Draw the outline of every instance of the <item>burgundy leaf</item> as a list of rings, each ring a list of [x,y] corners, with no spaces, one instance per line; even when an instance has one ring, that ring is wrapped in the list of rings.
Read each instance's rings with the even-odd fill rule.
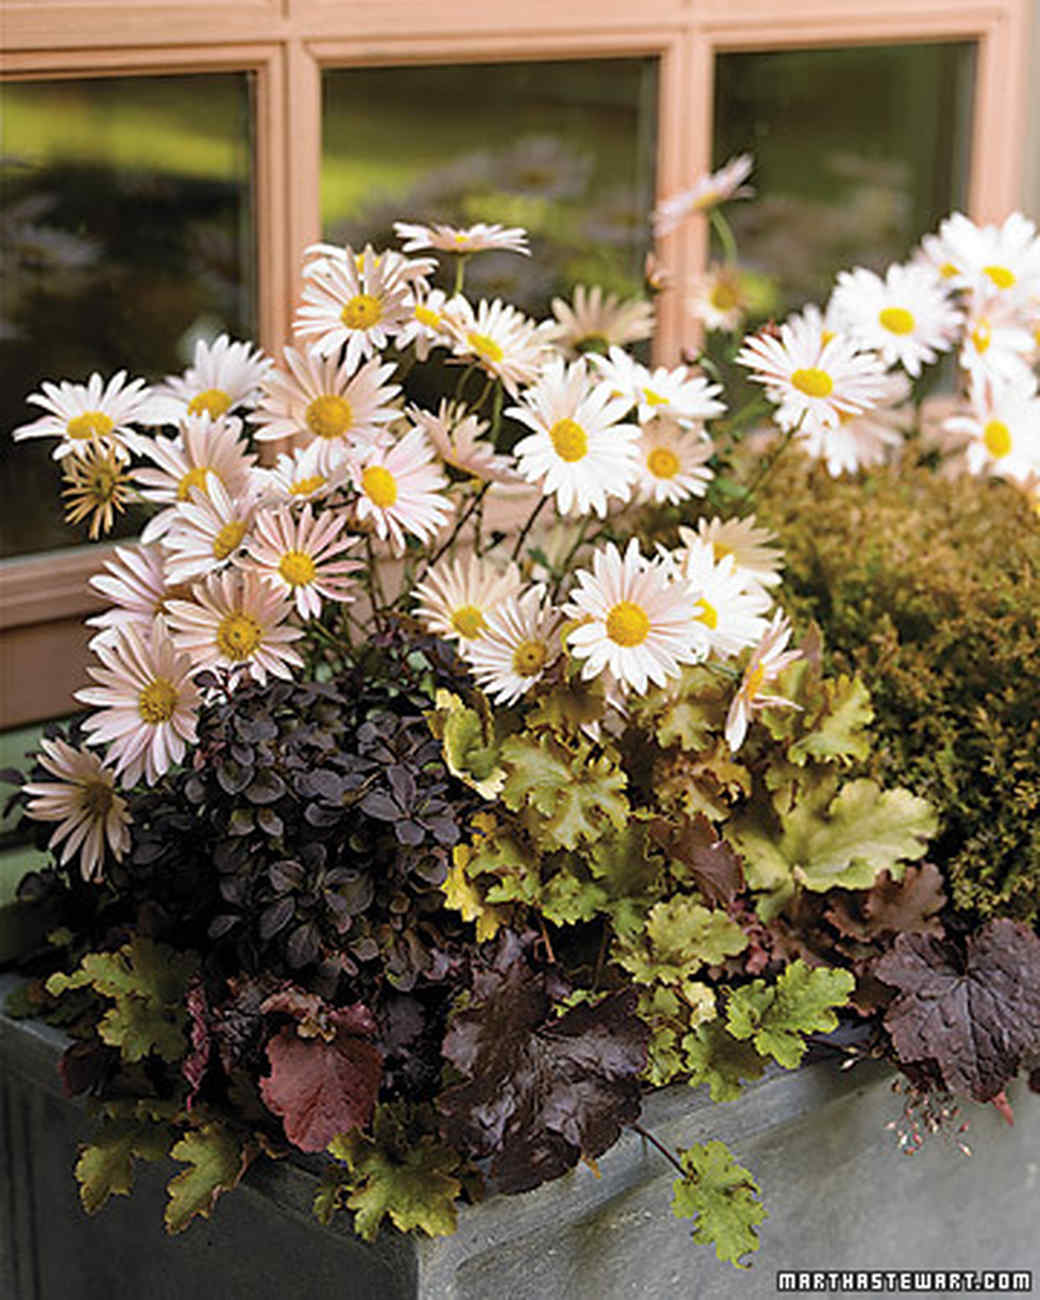
[[[942,887],[942,876],[937,866],[927,862],[919,865],[909,864],[902,879],[895,881],[887,870],[881,872],[873,887],[859,895],[836,893],[834,901],[826,913],[826,918],[847,937],[868,941],[884,933],[916,933],[942,935],[943,927],[939,915],[947,900]]]
[[[741,860],[717,834],[707,817],[699,813],[694,818],[684,815],[678,825],[662,819],[655,819],[650,826],[651,836],[666,853],[685,867],[688,875],[701,891],[710,906],[728,906],[744,888],[744,878]]]
[[[186,1006],[190,1021],[191,1050],[182,1062],[182,1074],[190,1086],[186,1101],[186,1109],[190,1111],[199,1091],[209,1063],[212,1047],[208,1021],[209,1011],[208,1002],[202,982],[197,975],[192,978],[187,991]]]

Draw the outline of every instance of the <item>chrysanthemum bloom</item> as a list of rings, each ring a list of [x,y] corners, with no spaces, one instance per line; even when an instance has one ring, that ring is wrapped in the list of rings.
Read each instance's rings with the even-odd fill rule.
[[[416,360],[426,361],[433,347],[450,347],[451,339],[444,313],[450,301],[443,290],[435,289],[421,295],[409,297],[411,316],[396,335],[396,346],[401,352],[414,344]]]
[[[326,513],[315,519],[309,503],[295,519],[289,508],[263,511],[256,517],[254,531],[247,543],[248,559],[244,563],[293,600],[300,619],[319,617],[323,598],[342,602],[353,600],[355,593],[351,577],[361,566],[358,561],[335,558],[355,544],[356,536],[343,535],[346,524],[345,516]]]
[[[360,273],[364,270],[366,253],[370,255],[375,265],[379,267],[387,278],[400,280],[406,283],[413,294],[426,293],[428,277],[437,269],[437,261],[433,258],[409,258],[399,251],[390,249],[375,250],[369,243],[358,253],[349,246],[319,242],[305,248],[303,262],[303,276],[308,277],[323,270],[330,263],[339,264],[351,260],[356,271]]]
[[[165,559],[160,547],[153,545],[125,547],[116,545],[115,557],[105,561],[104,572],[90,576],[89,585],[112,602],[113,607],[87,619],[86,624],[104,630],[91,643],[92,650],[99,641],[110,643],[113,639],[113,629],[128,625],[134,626],[143,641],[150,636],[156,615],[164,613],[166,599],[173,594],[180,595],[180,591],[170,587],[166,578]]]
[[[793,629],[782,611],[777,611],[750,658],[740,684],[729,709],[724,734],[732,752],[738,751],[745,739],[752,713],[768,707],[785,707],[800,708],[797,704],[780,696],[763,694],[762,688],[777,677],[788,665],[802,657],[800,651],[785,651]]]
[[[78,449],[73,455],[65,457],[62,463],[62,477],[67,485],[61,493],[66,500],[65,521],[74,525],[89,518],[89,536],[92,541],[112,530],[116,513],[120,513],[138,497],[133,474],[128,462],[119,455],[114,447],[100,443],[92,443]]]
[[[864,348],[877,351],[887,366],[900,365],[913,377],[919,377],[923,365],[932,363],[957,340],[963,316],[936,276],[928,269],[917,266],[891,265],[883,278],[863,268],[840,273],[830,303],[829,311],[840,328]]]
[[[700,177],[689,187],[663,199],[654,210],[652,219],[655,237],[661,238],[672,233],[692,214],[706,211],[730,199],[750,197],[754,190],[743,184],[753,169],[752,155],[742,154],[734,157],[717,171]]]
[[[303,661],[290,644],[304,635],[301,629],[286,624],[294,609],[290,600],[255,572],[234,569],[215,574],[192,588],[192,600],[168,600],[169,624],[177,646],[188,655],[194,671],[210,668],[247,670],[233,684],[247,674],[263,686],[268,674],[289,680],[292,667],[301,667]]]
[[[161,412],[161,423],[177,424],[186,416],[207,414],[214,420],[231,412],[235,407],[250,403],[272,363],[261,351],[248,342],[233,342],[225,333],[211,343],[201,340],[196,341],[193,364],[181,375],[172,375],[155,388],[155,398]]]
[[[452,348],[456,357],[478,364],[484,371],[500,381],[511,396],[516,397],[519,385],[534,380],[549,348],[548,334],[552,323],[537,324],[511,305],[497,299],[491,302],[481,299],[475,314],[470,303],[458,295],[447,304],[443,315],[452,337]]]
[[[523,394],[521,405],[508,408],[507,413],[534,430],[513,448],[521,477],[539,486],[544,495],[554,495],[561,514],[594,512],[605,517],[609,497],[628,500],[638,472],[638,427],[623,420],[631,405],[626,398],[613,395],[609,385],[596,381],[583,358],[568,365],[558,356],[545,366],[537,383]]]
[[[674,564],[695,595],[692,610],[703,658],[710,654],[726,659],[758,641],[766,627],[765,615],[773,600],[761,585],[747,583],[743,574],[737,570],[734,558],[731,554],[715,562],[712,546],[698,541],[677,552],[667,553],[663,560],[665,567]]]
[[[46,381],[41,384],[42,392],[30,394],[26,400],[45,409],[48,414],[30,423],[16,427],[11,436],[16,440],[56,436],[60,440],[52,455],[57,460],[83,449],[87,444],[98,442],[121,449],[125,438],[132,433],[134,424],[151,423],[156,415],[155,395],[142,378],[126,383],[126,371],[120,371],[105,384],[99,374],[93,373],[85,385],[63,381],[56,385]]]
[[[769,398],[779,404],[773,418],[785,431],[798,427],[805,433],[838,426],[843,414],[856,415],[875,406],[885,392],[885,368],[875,353],[859,351],[856,344],[842,335],[833,335],[814,322],[790,320],[779,327],[779,335],[762,333],[746,338],[735,360],[752,370],[751,379],[766,386]]]
[[[962,214],[954,213],[940,224],[937,246],[933,245],[933,256],[942,257],[942,264],[952,268],[950,284],[993,298],[1021,299],[1040,289],[1040,242],[1035,224],[1018,211],[1009,215],[1001,226],[991,225],[980,227]]]
[[[837,426],[800,429],[796,436],[799,444],[811,459],[823,461],[832,477],[888,462],[903,444],[905,435],[914,425],[914,411],[911,403],[912,385],[906,375],[898,370],[885,375],[877,406],[857,415],[842,414]]]
[[[704,496],[714,472],[705,465],[713,452],[712,442],[701,434],[685,428],[672,419],[658,417],[644,426],[639,442],[638,476],[636,483],[637,494],[643,499],[659,503],[679,503],[690,498]]]
[[[141,497],[168,507],[149,520],[141,534],[146,543],[159,539],[176,519],[176,503],[189,501],[192,487],[205,492],[209,475],[216,476],[230,497],[244,496],[249,490],[251,474],[256,458],[239,437],[242,427],[241,421],[234,416],[212,420],[207,413],[200,416],[188,416],[182,421],[180,434],[177,438],[135,436],[131,442],[132,449],[139,455],[151,461],[156,468],[146,466],[135,471],[135,479],[141,486]]]
[[[519,591],[522,582],[516,564],[510,563],[505,570],[486,559],[481,559],[471,553],[467,556],[441,560],[430,569],[415,590],[418,617],[425,628],[434,635],[463,644],[484,635],[490,613]]]
[[[210,475],[204,489],[192,487],[189,492],[190,500],[177,505],[175,519],[163,537],[162,544],[167,553],[166,564],[167,579],[170,583],[179,584],[198,579],[227,567],[248,538],[256,511],[255,503],[251,497],[231,498],[215,476]]]
[[[560,654],[559,630],[561,613],[545,602],[545,587],[536,584],[524,594],[510,596],[489,613],[482,637],[463,643],[462,653],[478,683],[494,702],[503,705],[512,705],[535,685]]]
[[[579,570],[564,615],[583,622],[566,636],[568,652],[584,661],[582,677],[589,679],[608,669],[622,686],[644,694],[650,682],[660,686],[679,673],[682,663],[693,663],[704,656],[693,617],[694,592],[685,581],[672,581],[659,566],[649,564],[640,554],[636,539],[631,539],[623,558],[612,542],[593,555],[593,571]]]
[[[296,448],[289,454],[279,452],[275,466],[265,469],[256,469],[253,473],[253,482],[258,501],[265,505],[299,505],[320,500],[342,485],[346,477],[346,456],[335,462],[327,472],[321,467],[327,455],[323,440],[316,440],[301,448]]]
[[[949,418],[944,425],[944,432],[967,437],[965,452],[968,469],[975,474],[990,473],[1024,485],[1040,471],[1040,402],[1035,381],[1029,387],[984,385],[974,387],[970,414]]]
[[[450,516],[453,507],[443,494],[448,482],[434,461],[434,452],[420,430],[412,428],[395,446],[374,447],[348,465],[351,478],[358,493],[355,509],[359,524],[370,524],[380,539],[389,540],[393,551],[402,552],[405,545],[404,532],[410,532],[424,542],[431,540]]]
[[[442,224],[428,225],[398,221],[394,223],[394,232],[402,242],[403,252],[410,252],[428,248],[459,254],[468,254],[491,249],[512,251],[526,255],[530,254],[526,231],[521,228],[506,228],[499,224],[477,223],[464,229]]]
[[[679,535],[682,548],[691,549],[699,545],[709,548],[713,559],[717,563],[729,556],[733,559],[735,571],[746,587],[771,587],[780,584],[783,555],[777,544],[778,537],[768,529],[755,525],[755,517],[724,519],[717,517],[698,519],[696,530],[680,526]]]
[[[156,618],[147,642],[131,624],[118,627],[111,643],[95,645],[102,667],[89,666],[87,672],[99,684],[75,692],[75,699],[101,710],[87,718],[82,726],[89,734],[88,745],[108,744],[107,759],[115,762],[116,773],[127,788],[137,784],[143,774],[148,784],[153,785],[169,768],[183,759],[187,743],[195,743],[199,692],[191,680],[193,668],[188,656],[177,652],[161,616]]]
[[[406,414],[428,439],[437,455],[443,463],[467,475],[485,482],[514,483],[521,481],[512,457],[496,453],[492,443],[481,438],[490,426],[462,405],[456,405],[442,399],[436,416],[416,406],[406,407]]]
[[[659,367],[651,371],[619,348],[611,348],[607,357],[593,356],[591,360],[611,390],[629,399],[629,404],[637,406],[637,419],[644,424],[660,416],[666,416],[688,427],[724,414],[726,406],[716,398],[723,388],[700,375],[694,375],[683,365],[670,369]]]
[[[64,840],[60,861],[64,866],[79,850],[80,868],[84,880],[101,880],[106,845],[116,861],[121,861],[131,842],[128,826],[131,821],[126,802],[115,790],[115,775],[96,754],[75,748],[61,739],[41,738],[38,762],[58,780],[28,782],[21,789],[32,797],[26,809],[29,816],[39,820],[59,823],[48,841],[48,849],[54,849]]]
[[[969,303],[962,345],[958,359],[961,366],[970,376],[974,387],[986,384],[1030,386],[1034,377],[1030,363],[1035,341],[1024,326],[1020,313],[1010,304],[1004,304],[973,295]]]
[[[600,286],[589,288],[578,284],[574,290],[572,305],[559,297],[552,299],[552,310],[558,323],[552,330],[550,337],[558,349],[571,359],[587,352],[606,353],[611,346],[622,346],[651,337],[654,325],[654,305],[644,299],[621,300],[616,294],[606,294]]]
[[[323,356],[335,355],[345,346],[345,362],[352,372],[363,358],[371,358],[376,351],[384,348],[410,315],[408,282],[389,268],[389,261],[378,258],[370,248],[365,249],[360,270],[349,247],[341,260],[327,258],[306,268],[302,304],[293,325],[299,336],[313,340],[311,348]]]
[[[738,330],[751,305],[740,270],[730,265],[713,265],[701,275],[692,277],[688,283],[687,309],[692,317],[703,324],[707,330],[732,332]]]
[[[401,415],[391,403],[401,386],[384,382],[394,373],[395,365],[374,359],[358,367],[353,363],[285,347],[284,352],[289,374],[273,369],[265,379],[256,410],[249,418],[259,426],[254,434],[258,441],[281,440],[304,432],[314,436],[323,448],[318,468],[326,474],[348,453],[387,439],[386,426]]]

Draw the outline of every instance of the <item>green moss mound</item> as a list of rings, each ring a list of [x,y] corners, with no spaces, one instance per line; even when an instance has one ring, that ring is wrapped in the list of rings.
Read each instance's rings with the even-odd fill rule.
[[[785,547],[790,611],[797,619],[821,624],[831,670],[862,672],[870,686],[876,714],[876,774],[887,783],[903,784],[931,800],[940,811],[942,831],[931,855],[946,871],[956,905],[985,917],[997,913],[1035,922],[1040,916],[1040,526],[1023,495],[1005,483],[964,477],[949,481],[924,468],[904,467],[874,472],[860,479],[832,479],[794,457],[779,466],[759,495],[756,513],[779,533]]]

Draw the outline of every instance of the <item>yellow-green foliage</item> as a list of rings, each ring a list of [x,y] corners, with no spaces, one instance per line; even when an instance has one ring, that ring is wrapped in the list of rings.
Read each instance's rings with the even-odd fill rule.
[[[759,518],[777,529],[786,550],[788,604],[801,622],[813,618],[822,626],[830,671],[859,671],[868,684],[875,713],[873,771],[887,784],[902,784],[930,800],[940,812],[941,831],[929,854],[946,869],[957,905],[987,915],[997,913],[1035,920],[1040,911],[1040,526],[1022,494],[1005,483],[966,477],[948,481],[925,469],[905,467],[873,473],[862,480],[832,479],[794,458],[775,473],[756,502]]]

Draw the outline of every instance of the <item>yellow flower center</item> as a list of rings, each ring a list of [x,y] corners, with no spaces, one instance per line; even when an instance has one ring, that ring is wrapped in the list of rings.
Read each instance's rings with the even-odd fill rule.
[[[650,388],[644,387],[642,390],[645,402],[652,407],[667,405],[669,399],[659,394]]]
[[[594,332],[588,334],[577,340],[574,346],[577,351],[583,354],[592,353],[603,355],[607,354],[611,342],[604,333]]]
[[[718,541],[712,542],[713,555],[713,559],[717,562],[730,555],[734,554],[734,549]]]
[[[315,579],[317,570],[313,559],[306,553],[296,550],[289,550],[281,557],[278,568],[280,574],[285,581],[292,586],[308,585]]]
[[[193,415],[207,413],[215,420],[223,415],[230,409],[232,402],[230,395],[222,389],[208,389],[196,395],[188,404],[188,412]]]
[[[158,677],[151,681],[138,695],[138,711],[142,720],[149,725],[158,725],[169,721],[175,711],[178,699],[177,690],[168,678]]]
[[[306,410],[305,417],[309,429],[316,435],[322,438],[329,439],[342,436],[353,424],[353,414],[351,406],[344,398],[338,395],[328,394],[319,397],[310,402]]]
[[[940,275],[945,279],[950,279],[954,277],[958,274],[958,269],[952,262],[945,262],[940,268]]]
[[[214,539],[212,546],[212,552],[214,557],[219,560],[227,559],[240,545],[247,530],[247,525],[244,521],[234,520],[221,527]]]
[[[971,340],[977,352],[983,354],[989,349],[992,339],[992,333],[988,319],[980,318],[971,334]]]
[[[486,623],[481,609],[470,603],[454,610],[451,616],[451,623],[456,632],[465,639],[474,639],[484,630]]]
[[[1000,265],[988,265],[983,268],[984,272],[990,280],[997,288],[1004,290],[1012,288],[1016,282],[1015,274],[1008,268]]]
[[[80,807],[93,819],[101,820],[106,817],[112,806],[114,797],[114,792],[111,786],[104,781],[95,779],[84,783],[80,798]]]
[[[82,441],[106,437],[111,433],[114,427],[114,422],[107,414],[101,411],[87,411],[67,421],[66,433],[69,438],[76,441]]]
[[[791,385],[807,396],[815,398],[826,398],[833,390],[833,382],[830,376],[826,371],[816,368],[808,368],[795,370],[791,376]]]
[[[711,630],[716,630],[718,623],[718,616],[716,608],[705,599],[701,598],[695,605],[696,612],[694,616],[696,620],[701,622]]]
[[[328,481],[325,476],[319,474],[297,480],[290,485],[289,492],[293,495],[308,495],[325,485]]]
[[[475,352],[486,360],[495,363],[501,362],[504,356],[504,352],[501,346],[493,339],[486,335],[471,331],[467,335],[468,342]]]
[[[224,616],[217,628],[216,644],[226,658],[236,662],[247,660],[261,644],[263,634],[261,626],[257,620],[248,615],[238,612],[233,612]]]
[[[763,664],[759,664],[750,672],[744,682],[743,693],[749,701],[754,699],[763,686],[765,677],[765,668]]]
[[[994,419],[987,423],[983,432],[983,439],[986,449],[996,460],[1005,456],[1010,452],[1012,445],[1011,433],[1005,422]]]
[[[93,466],[85,480],[80,486],[82,494],[97,505],[104,505],[114,501],[119,496],[119,488],[126,482],[126,477],[117,465],[110,463]]]
[[[879,314],[879,321],[883,328],[896,335],[907,335],[912,333],[915,327],[915,319],[912,313],[905,308],[897,307],[885,307]]]
[[[734,287],[726,281],[720,281],[714,285],[709,296],[710,305],[722,312],[728,312],[739,305],[739,297]]]
[[[366,468],[362,474],[362,487],[367,496],[377,507],[385,509],[393,506],[398,499],[398,490],[396,480],[391,472],[381,466],[375,465]]]
[[[668,479],[673,478],[680,469],[679,459],[671,449],[663,447],[656,447],[648,454],[646,463],[650,473],[659,478]]]
[[[431,329],[438,330],[441,325],[441,317],[439,313],[421,304],[417,304],[414,309],[414,317],[421,324]]]
[[[529,677],[537,675],[544,666],[547,656],[547,650],[545,644],[536,640],[525,640],[516,646],[513,653],[512,662],[514,671],[520,676]]]
[[[349,330],[365,330],[377,324],[382,316],[382,306],[378,298],[366,293],[361,293],[350,299],[343,307],[341,313],[341,321]]]
[[[549,431],[549,436],[555,450],[561,459],[569,463],[579,461],[588,453],[588,437],[581,425],[568,417],[556,422]]]
[[[206,479],[207,473],[214,472],[207,466],[196,466],[183,475],[178,485],[177,494],[178,501],[186,501],[190,499],[190,490],[194,487],[206,494]]]
[[[606,621],[606,632],[609,638],[619,645],[625,647],[633,647],[644,642],[650,633],[650,619],[640,605],[630,601],[624,600],[610,608]]]

